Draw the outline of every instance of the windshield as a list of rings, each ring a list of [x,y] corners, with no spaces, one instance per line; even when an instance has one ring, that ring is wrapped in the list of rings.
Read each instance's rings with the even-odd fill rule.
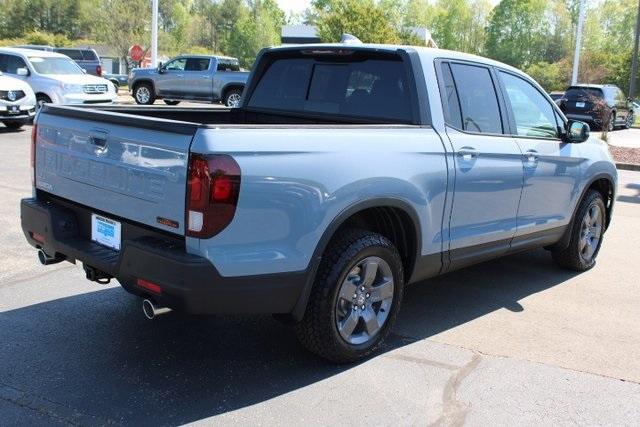
[[[30,57],[29,60],[37,73],[46,75],[51,74],[66,75],[79,74],[83,74],[82,70],[75,62],[68,58],[56,57]]]

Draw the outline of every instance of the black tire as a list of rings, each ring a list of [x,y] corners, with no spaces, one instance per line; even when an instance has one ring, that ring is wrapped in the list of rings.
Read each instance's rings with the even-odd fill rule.
[[[555,262],[562,267],[568,269],[581,272],[591,269],[595,265],[597,256],[603,240],[605,226],[607,221],[606,217],[607,213],[602,195],[597,191],[593,190],[589,190],[581,202],[576,212],[572,227],[569,245],[565,249],[559,250],[552,250],[552,256]],[[601,227],[599,232],[597,245],[591,256],[587,259],[581,254],[581,242],[583,238],[584,221],[586,214],[595,206],[599,207],[601,214]]]
[[[140,105],[150,105],[155,102],[156,98],[152,85],[148,83],[140,83],[135,86],[133,92],[133,96],[136,103]]]
[[[119,89],[119,82],[116,80],[110,80],[110,81],[113,85],[117,94],[118,91]]]
[[[181,102],[180,101],[170,100],[163,100],[164,103],[168,105],[173,106],[177,105]]]
[[[225,95],[223,102],[226,107],[233,108],[237,107],[239,103],[239,99],[236,103],[236,99],[242,98],[241,97],[242,93],[242,89],[230,89]]]
[[[402,300],[404,288],[404,275],[402,262],[398,251],[388,239],[376,233],[360,230],[347,230],[334,238],[327,248],[319,267],[302,321],[294,325],[295,332],[302,345],[312,352],[324,358],[337,363],[348,363],[357,361],[370,355],[378,349],[394,325]],[[343,339],[338,330],[337,321],[339,315],[337,305],[339,301],[339,293],[343,283],[358,263],[370,257],[377,257],[386,262],[393,277],[393,295],[386,319],[376,334],[363,343],[353,344]]]
[[[4,124],[7,128],[15,130],[17,130],[23,127],[25,123],[20,121],[5,121]]]
[[[612,112],[609,117],[607,129],[608,132],[613,132],[615,129],[615,122],[616,116],[614,112]]]
[[[37,94],[36,97],[36,109],[39,110],[43,104],[47,103],[51,103],[51,99],[46,95],[44,94]]]
[[[625,121],[624,129],[630,129],[633,125],[635,122],[635,117],[633,111],[630,111]]]

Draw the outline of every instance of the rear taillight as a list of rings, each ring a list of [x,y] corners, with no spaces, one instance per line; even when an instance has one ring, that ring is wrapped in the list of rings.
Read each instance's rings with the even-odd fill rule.
[[[37,131],[38,125],[34,123],[32,128],[31,139],[30,159],[31,175],[32,185],[35,185],[35,165],[36,147]]]
[[[191,237],[204,238],[213,237],[229,225],[235,214],[240,189],[241,173],[239,166],[232,157],[225,155],[204,155],[192,154],[190,158],[188,172],[187,191],[186,234]]]
[[[96,68],[96,75],[101,77],[102,75],[102,70],[101,65],[98,65]]]

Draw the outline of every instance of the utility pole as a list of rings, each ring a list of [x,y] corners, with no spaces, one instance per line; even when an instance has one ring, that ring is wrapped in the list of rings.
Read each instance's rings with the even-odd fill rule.
[[[636,84],[638,64],[638,54],[640,34],[640,0],[639,1],[638,10],[637,15],[635,33],[634,49],[633,54],[632,65],[631,69],[630,82],[629,97],[635,100]]]
[[[154,68],[157,66],[157,53],[158,31],[158,0],[152,0],[152,17],[151,40],[151,67]]]
[[[575,48],[573,67],[571,84],[573,85],[577,84],[582,41],[583,26],[585,15],[585,0],[581,0],[580,2],[577,29]]]

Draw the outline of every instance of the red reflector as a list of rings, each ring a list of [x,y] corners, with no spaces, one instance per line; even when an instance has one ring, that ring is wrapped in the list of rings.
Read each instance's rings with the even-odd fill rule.
[[[100,65],[99,64],[96,68],[96,72],[97,76],[101,77],[102,75],[102,69]]]
[[[161,287],[157,284],[148,281],[143,279],[138,278],[137,281],[137,285],[145,289],[155,293],[157,294],[161,294],[162,292]]]
[[[40,243],[44,243],[45,241],[45,237],[37,233],[33,232],[31,232],[31,236],[32,238]]]

